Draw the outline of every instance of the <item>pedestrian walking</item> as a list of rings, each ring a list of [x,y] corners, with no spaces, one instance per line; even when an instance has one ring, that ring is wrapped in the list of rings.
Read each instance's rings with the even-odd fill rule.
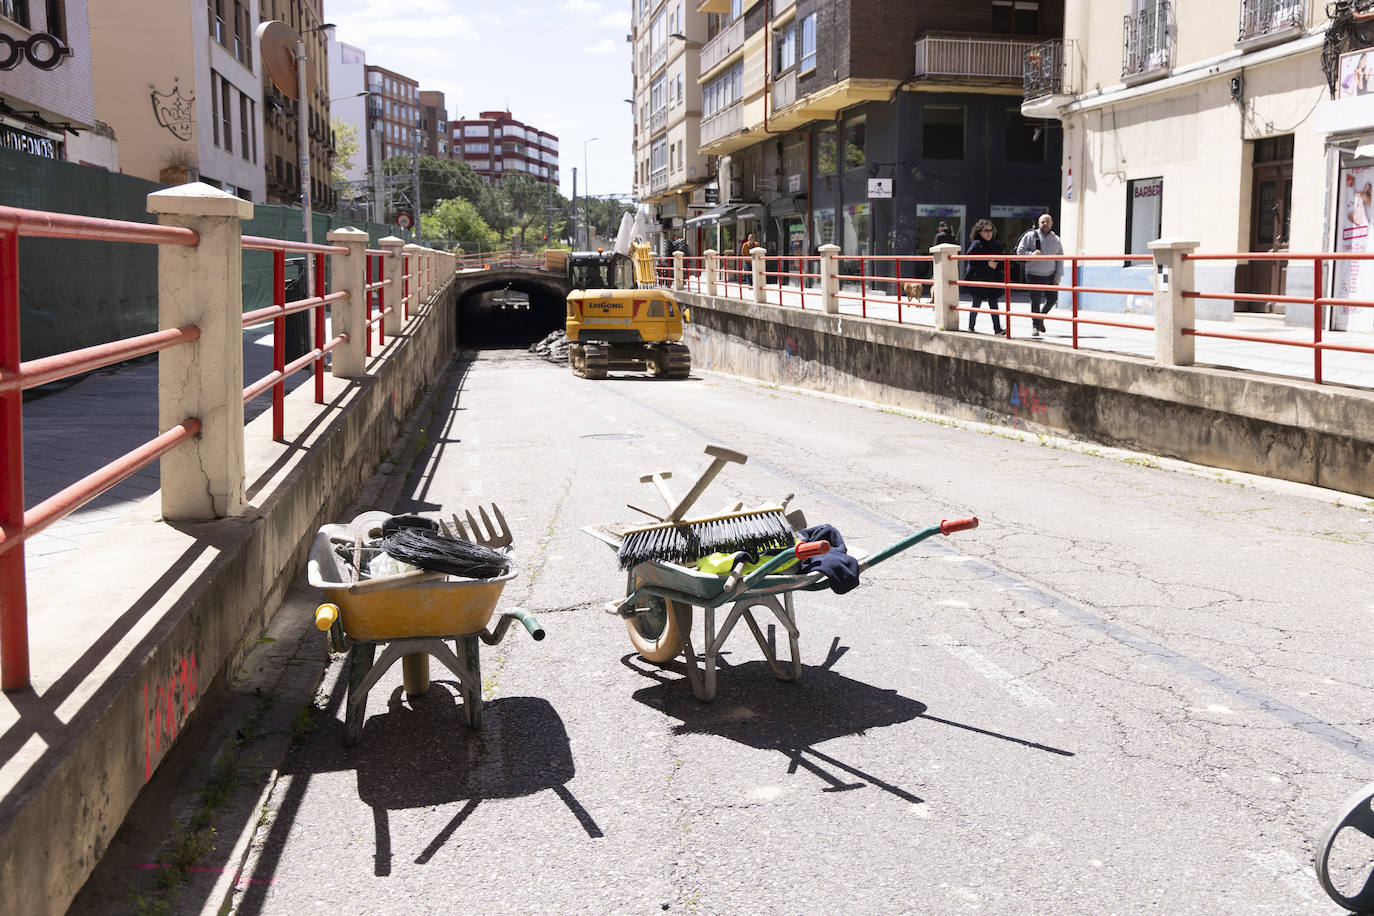
[[[1062,241],[1053,231],[1053,218],[1046,212],[1040,216],[1036,226],[1024,233],[1017,244],[1017,254],[1028,255],[1063,255]],[[1025,261],[1024,271],[1026,283],[1056,287],[1062,279],[1063,267],[1062,261]],[[1037,315],[1046,314],[1057,302],[1058,289],[1051,288],[1042,291],[1034,289],[1028,291],[1031,311]],[[1033,318],[1032,337],[1039,337],[1046,329],[1044,319]]]
[[[997,282],[1002,280],[1002,259],[988,257],[1005,253],[1002,244],[996,239],[996,227],[987,219],[980,219],[975,224],[970,234],[970,242],[965,252],[968,256],[979,256],[978,260],[967,261],[964,279],[970,281]],[[985,287],[965,287],[971,297],[971,308],[976,311],[970,311],[968,330],[974,333],[978,307],[982,302],[990,311],[995,335],[1002,333],[999,311],[999,292],[997,288]]]
[[[742,284],[752,284],[752,249],[759,246],[752,232],[747,234],[740,247],[741,264],[740,275]]]
[[[947,222],[943,221],[938,223],[933,245],[951,244],[958,245],[958,239]]]

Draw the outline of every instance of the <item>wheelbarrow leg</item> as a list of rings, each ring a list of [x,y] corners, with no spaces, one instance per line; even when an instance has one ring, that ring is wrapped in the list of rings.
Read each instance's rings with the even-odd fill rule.
[[[683,656],[685,660],[687,677],[697,699],[704,702],[708,702],[714,699],[716,692],[714,658],[709,649],[714,627],[714,612],[712,608],[704,608],[705,634],[707,649],[705,661],[707,671],[704,677],[695,652],[690,633],[690,617],[685,621],[680,618],[679,602],[668,602],[668,612],[675,619]]]
[[[359,740],[366,715],[366,689],[362,693],[355,703],[355,696],[372,666],[376,648],[376,642],[361,642],[355,641],[350,649],[348,659],[348,692],[345,702],[345,744],[354,745]]]
[[[788,670],[784,670],[775,653],[768,643],[752,613],[747,609],[743,615],[775,676],[784,681],[797,681],[801,674],[798,639],[799,632],[796,626],[791,591],[783,594],[784,603],[780,605],[775,596],[769,595],[753,602],[750,607],[765,607],[772,611],[788,633],[790,656],[790,664]]]

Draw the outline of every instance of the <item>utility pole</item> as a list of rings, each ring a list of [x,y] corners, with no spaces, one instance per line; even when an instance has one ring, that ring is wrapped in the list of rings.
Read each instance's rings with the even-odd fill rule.
[[[384,171],[382,157],[381,132],[375,128],[370,131],[369,145],[372,171],[374,202],[374,221],[383,224],[387,223],[387,196],[385,188]]]
[[[546,246],[551,245],[552,201],[552,179],[550,176],[546,183],[547,196],[546,213],[546,223],[545,240]]]
[[[420,219],[421,205],[420,201],[419,164],[420,142],[418,129],[412,129],[414,133],[412,168],[413,215],[412,234],[412,241],[416,244],[420,244],[421,237],[420,230]]]
[[[575,249],[579,233],[578,223],[578,201],[577,178],[577,169],[574,165],[572,169],[572,176],[573,182],[572,189],[573,191],[572,198],[574,210],[573,212],[574,220],[572,239],[572,245]]]

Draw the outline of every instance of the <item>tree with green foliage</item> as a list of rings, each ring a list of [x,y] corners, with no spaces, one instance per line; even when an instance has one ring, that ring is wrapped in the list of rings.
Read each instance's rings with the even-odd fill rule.
[[[487,248],[495,247],[499,242],[499,238],[480,216],[475,206],[469,201],[462,198],[453,198],[438,203],[432,210],[421,217],[421,236],[427,239],[451,241],[466,246],[478,245]]]
[[[532,225],[537,225],[539,229],[538,235],[541,239],[543,234],[542,229],[547,210],[549,194],[548,185],[526,174],[512,173],[504,176],[501,182],[501,187],[508,199],[514,225],[519,231],[521,248],[526,247],[526,233]]]
[[[352,167],[352,160],[360,148],[355,126],[348,122],[336,118],[331,121],[331,128],[334,134],[335,144],[334,157],[331,164],[331,182],[335,184],[347,180],[347,173]]]

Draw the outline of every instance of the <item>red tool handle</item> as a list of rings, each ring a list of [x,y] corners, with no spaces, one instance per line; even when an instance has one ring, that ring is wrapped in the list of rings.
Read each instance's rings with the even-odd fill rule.
[[[829,552],[831,548],[831,544],[827,541],[821,540],[822,541],[804,542],[799,543],[794,547],[795,555],[800,559],[804,559],[825,554]]]
[[[942,534],[947,535],[959,531],[972,529],[978,527],[980,521],[975,517],[952,520],[942,520],[939,526]]]

